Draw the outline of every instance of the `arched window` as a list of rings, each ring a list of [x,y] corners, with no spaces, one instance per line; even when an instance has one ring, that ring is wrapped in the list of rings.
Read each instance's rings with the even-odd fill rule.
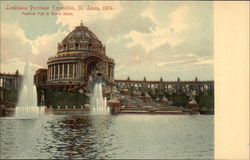
[[[92,47],[90,43],[89,45],[89,51],[93,50],[92,49]]]
[[[78,50],[79,48],[79,44],[77,42],[75,45],[75,49]]]
[[[63,46],[64,50],[67,50],[67,45],[65,43]]]

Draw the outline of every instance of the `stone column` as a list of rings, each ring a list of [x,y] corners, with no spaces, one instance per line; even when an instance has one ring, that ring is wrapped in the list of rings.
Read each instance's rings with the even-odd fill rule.
[[[74,63],[75,67],[75,79],[77,76],[77,63]]]
[[[49,67],[48,65],[47,76],[48,81],[50,79],[49,75],[50,77],[50,72]]]
[[[78,70],[79,69],[78,66],[78,62],[76,62],[76,76],[77,80],[79,76],[78,73],[79,73]]]
[[[68,62],[67,67],[67,78],[69,79],[70,78],[69,75],[69,68],[70,66]]]
[[[54,71],[53,76],[54,78],[53,79],[57,78],[56,77],[56,65],[54,63],[53,66]]]
[[[51,64],[49,67],[50,72],[49,79],[53,79],[52,78],[51,74],[52,76]]]
[[[78,80],[80,77],[80,72],[81,74],[80,69],[80,62],[78,62],[77,65],[77,72],[78,78],[77,76]]]
[[[2,81],[2,86],[4,90],[5,88],[5,78],[3,78]]]
[[[58,64],[55,64],[57,72],[56,73],[57,78],[55,79],[58,79]]]
[[[53,77],[52,72],[53,68],[51,64],[50,67],[50,80],[54,79],[53,78],[52,75]]]
[[[53,70],[52,65],[50,65],[50,79],[54,79],[51,77],[53,76],[52,73],[52,68]]]
[[[59,74],[58,70],[59,72],[58,67],[60,65],[56,64],[57,75],[56,73],[57,78],[55,79],[58,79]]]
[[[47,76],[48,81],[49,79],[49,74],[50,70],[49,72],[49,67],[48,65]]]
[[[51,67],[51,79],[53,79],[53,69],[54,69],[52,64]]]
[[[71,68],[73,68],[73,72],[71,73],[73,73],[72,77],[75,78],[75,63],[73,63],[73,67]]]
[[[54,79],[56,79],[56,65],[54,63],[53,67],[54,65]]]
[[[55,64],[53,64],[53,69],[54,71],[52,77],[53,75],[53,79],[55,79],[55,70],[56,72],[55,68]]]
[[[62,65],[62,79],[64,79],[64,62]]]
[[[48,66],[48,74],[49,72],[48,76],[48,80],[52,79],[51,78],[51,66]]]
[[[60,65],[62,64],[58,64],[58,79],[60,79]]]
[[[79,74],[78,70],[79,72],[78,63],[77,61],[76,63],[76,78],[80,77],[79,76],[78,74]]]
[[[48,66],[48,67],[47,74],[48,72],[47,80],[50,80],[50,66]]]
[[[50,66],[48,66],[47,75],[47,79],[50,80]]]
[[[75,63],[75,79],[77,76],[77,63]]]
[[[66,65],[68,64],[64,63],[64,74],[63,72],[64,76],[64,80],[66,77],[66,73],[65,72],[67,71],[65,65]]]

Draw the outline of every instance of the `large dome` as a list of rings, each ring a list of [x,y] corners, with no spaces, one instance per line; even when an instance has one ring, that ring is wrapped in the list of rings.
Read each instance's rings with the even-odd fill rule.
[[[85,26],[81,22],[80,26],[76,26],[75,29],[66,36],[61,43],[58,44],[58,53],[66,52],[71,51],[94,51],[103,53],[105,50],[103,46],[101,41],[98,39],[96,35]]]
[[[99,41],[95,34],[91,31],[85,26],[84,27],[81,23],[81,26],[78,26],[70,33],[64,38],[63,42],[67,42],[76,41],[86,40],[91,41],[89,40],[95,41]]]

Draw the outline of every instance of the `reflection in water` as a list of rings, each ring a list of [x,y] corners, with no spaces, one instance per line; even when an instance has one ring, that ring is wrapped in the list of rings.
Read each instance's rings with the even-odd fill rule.
[[[22,120],[14,119],[10,117],[0,119],[1,127],[1,152],[0,154],[2,159],[11,158],[18,158],[49,159],[54,158],[58,159],[71,158],[105,158],[149,158],[153,159],[157,158],[174,159],[192,159],[196,158],[203,159],[213,159],[213,116],[201,116],[197,115],[193,116],[175,115],[129,115],[107,116],[89,116],[85,115],[71,116],[58,116],[47,116],[41,119]]]
[[[102,116],[91,117],[87,116],[85,117],[66,117],[61,121],[57,121],[56,124],[52,124],[51,127],[53,128],[58,127],[52,131],[55,139],[63,143],[63,145],[58,145],[57,148],[58,151],[63,151],[66,157],[73,158],[83,158],[81,157],[90,158],[108,158],[108,156],[101,157],[106,154],[104,148],[112,144],[105,143],[104,138],[110,138],[111,135],[104,133],[110,123],[110,117]],[[58,156],[54,158],[59,158]]]

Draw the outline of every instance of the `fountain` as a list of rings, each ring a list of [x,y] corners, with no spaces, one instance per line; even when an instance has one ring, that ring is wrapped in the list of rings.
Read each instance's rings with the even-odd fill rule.
[[[103,98],[102,91],[102,83],[99,82],[94,84],[93,94],[91,98],[91,114],[94,115],[107,115],[110,113],[109,106],[108,108],[106,98]]]
[[[31,72],[31,70],[30,63],[28,63],[25,65],[23,78],[21,86],[21,90],[19,93],[18,101],[15,112],[16,117],[29,118],[34,118],[39,116],[44,115],[45,111],[45,107],[38,107],[37,104],[37,94],[36,87],[33,83],[33,76]]]

